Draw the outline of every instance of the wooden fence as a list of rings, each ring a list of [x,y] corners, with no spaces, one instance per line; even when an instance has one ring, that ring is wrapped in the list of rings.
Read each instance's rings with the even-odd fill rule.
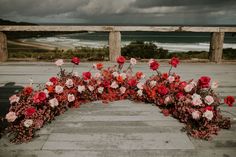
[[[17,32],[73,32],[91,31],[96,32],[109,32],[109,55],[110,61],[115,61],[117,56],[121,54],[121,32],[128,31],[137,31],[160,32],[210,32],[211,36],[209,52],[209,61],[220,63],[222,59],[222,53],[223,49],[224,37],[225,32],[236,32],[236,27],[199,27],[177,26],[12,26],[2,25],[0,28],[0,61],[6,61],[8,57],[7,44],[7,38],[4,32],[10,32],[8,31]]]

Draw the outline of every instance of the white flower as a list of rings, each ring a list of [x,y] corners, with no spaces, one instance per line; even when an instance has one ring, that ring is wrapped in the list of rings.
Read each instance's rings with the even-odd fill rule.
[[[195,106],[201,106],[202,103],[201,96],[195,93],[195,94],[192,95],[192,104]]]
[[[203,113],[203,117],[207,118],[208,120],[212,120],[213,116],[214,116],[212,111],[207,110]]]
[[[73,71],[72,76],[79,77],[79,73],[78,72],[74,72]]]
[[[104,87],[99,87],[98,89],[98,93],[102,94],[104,89]]]
[[[137,61],[135,58],[131,58],[130,60],[130,64],[133,65],[134,65],[138,62]]]
[[[95,73],[94,78],[97,80],[101,78],[101,74],[99,73]]]
[[[143,91],[142,90],[138,90],[137,93],[137,95],[141,97],[143,95]]]
[[[127,78],[127,77],[126,73],[121,73],[120,75],[123,79],[123,80]]]
[[[113,81],[111,85],[111,88],[115,89],[119,87],[116,81]]]
[[[143,89],[143,85],[145,85],[141,82],[140,81],[137,85],[138,89],[142,89],[141,90]]]
[[[217,89],[219,85],[219,83],[215,81],[213,81],[211,85],[212,90],[213,89]]]
[[[167,96],[164,101],[164,102],[166,105],[170,103],[171,103],[171,98],[168,96]]]
[[[62,66],[64,63],[65,62],[61,59],[59,59],[54,63],[58,66]]]
[[[68,88],[74,87],[73,86],[73,80],[71,79],[67,79],[66,83],[65,83]]]
[[[52,86],[53,84],[53,83],[49,81],[47,82],[46,83],[47,86]]]
[[[72,94],[68,94],[67,98],[69,102],[73,102],[75,100],[75,96]]]
[[[115,77],[119,76],[119,73],[118,72],[114,72],[111,74]]]
[[[88,85],[88,88],[91,92],[94,91],[94,87],[90,85]]]
[[[6,118],[8,122],[14,122],[17,117],[15,112],[8,112],[10,113],[6,114],[6,117],[4,118]]]
[[[33,120],[31,119],[26,119],[24,122],[24,126],[28,128],[29,127],[33,124]]]
[[[187,93],[192,91],[193,87],[194,87],[193,84],[189,83],[191,84],[186,85],[184,88],[185,92],[187,92]]]
[[[15,95],[14,95],[9,98],[10,104],[14,103],[18,103],[20,99],[21,98]]]
[[[193,111],[192,114],[192,118],[197,120],[198,119],[200,118],[200,112],[198,111]]]
[[[168,79],[169,83],[171,83],[175,81],[175,77],[171,76],[169,76]]]
[[[150,82],[150,86],[151,88],[155,87],[157,82],[153,80],[151,81]]]
[[[49,100],[49,105],[54,108],[54,107],[59,105],[59,103],[57,99],[55,98]]]
[[[58,85],[55,87],[55,92],[58,94],[64,93],[62,92],[64,91],[62,86]]]
[[[78,92],[81,93],[84,91],[85,91],[85,86],[80,86],[79,84],[78,88]]]
[[[45,94],[48,99],[49,96],[49,91],[46,89],[45,88],[43,92],[45,93]]]
[[[208,95],[209,96],[206,96],[204,100],[205,100],[205,104],[206,102],[209,106],[210,105],[214,102],[214,98],[212,96]]]
[[[126,90],[126,88],[122,86],[121,88],[120,86],[120,90],[121,94],[124,94]]]

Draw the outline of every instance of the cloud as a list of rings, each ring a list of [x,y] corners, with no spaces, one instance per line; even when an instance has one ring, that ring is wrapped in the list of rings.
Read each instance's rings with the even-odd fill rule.
[[[236,24],[235,18],[236,18],[236,0],[157,0],[39,0],[0,0],[0,18],[10,19],[11,20],[32,22],[39,23],[73,23],[96,24],[148,24],[199,24],[203,25],[206,24]]]

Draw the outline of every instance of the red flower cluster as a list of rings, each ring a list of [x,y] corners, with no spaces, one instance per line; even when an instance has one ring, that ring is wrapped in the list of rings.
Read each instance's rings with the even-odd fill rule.
[[[83,72],[83,79],[85,80],[89,80],[91,77],[91,72]]]
[[[30,117],[31,116],[36,112],[36,109],[33,107],[29,107],[31,108],[27,108],[25,112],[25,115]]]
[[[226,104],[231,107],[232,107],[235,102],[235,98],[232,96],[227,96],[224,100],[225,104]]]
[[[152,60],[150,63],[150,69],[152,69],[154,71],[158,69],[160,65],[156,60]]]
[[[72,63],[76,65],[79,65],[80,61],[81,60],[77,57],[73,57],[71,60],[71,64]]]
[[[23,93],[26,95],[30,95],[33,91],[33,88],[31,87],[26,87],[23,89]]]
[[[120,55],[117,59],[117,63],[120,65],[124,64],[126,60],[125,57],[121,56]]]
[[[56,77],[52,77],[48,80],[51,82],[55,85],[58,83],[58,78]]]
[[[198,85],[202,88],[209,88],[210,84],[211,78],[206,76],[202,76],[198,81]]]
[[[176,68],[179,63],[180,63],[179,58],[173,57],[169,63],[170,64],[174,67]]]
[[[42,103],[46,98],[46,94],[43,92],[40,92],[36,93],[33,97],[33,102],[37,104]]]

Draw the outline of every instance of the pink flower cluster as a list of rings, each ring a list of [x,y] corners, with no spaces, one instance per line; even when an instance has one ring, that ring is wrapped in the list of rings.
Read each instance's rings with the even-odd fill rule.
[[[10,124],[7,130],[16,136],[11,141],[16,143],[27,142],[33,138],[36,130],[40,129],[45,124],[55,119],[55,117],[63,113],[70,107],[79,107],[81,104],[97,100],[101,100],[105,103],[112,101],[126,99],[153,103],[160,107],[165,116],[171,115],[186,124],[187,134],[200,138],[208,139],[212,134],[216,134],[220,128],[229,128],[231,122],[226,118],[222,117],[219,110],[217,109],[220,104],[220,100],[213,90],[219,86],[214,82],[210,85],[210,78],[205,76],[200,78],[197,82],[192,81],[181,81],[180,76],[174,73],[162,73],[158,71],[160,65],[157,60],[152,59],[148,62],[151,70],[157,71],[157,75],[153,75],[145,81],[140,81],[146,77],[142,72],[131,73],[133,66],[137,63],[136,59],[132,58],[127,69],[122,69],[126,61],[125,57],[121,56],[117,58],[118,66],[104,68],[104,64],[100,63],[94,64],[92,69],[96,70],[94,75],[90,71],[84,72],[80,75],[74,72],[67,72],[61,68],[64,63],[63,59],[54,62],[60,69],[59,77],[52,77],[45,84],[44,88],[40,90],[35,90],[31,87],[27,87],[19,93],[10,97],[11,108],[6,116],[6,118]],[[169,63],[173,67],[178,67],[179,59],[173,57]],[[234,98],[230,96],[225,99],[225,103],[232,107],[234,102]],[[79,65],[81,59],[75,57],[70,61],[75,65]]]

